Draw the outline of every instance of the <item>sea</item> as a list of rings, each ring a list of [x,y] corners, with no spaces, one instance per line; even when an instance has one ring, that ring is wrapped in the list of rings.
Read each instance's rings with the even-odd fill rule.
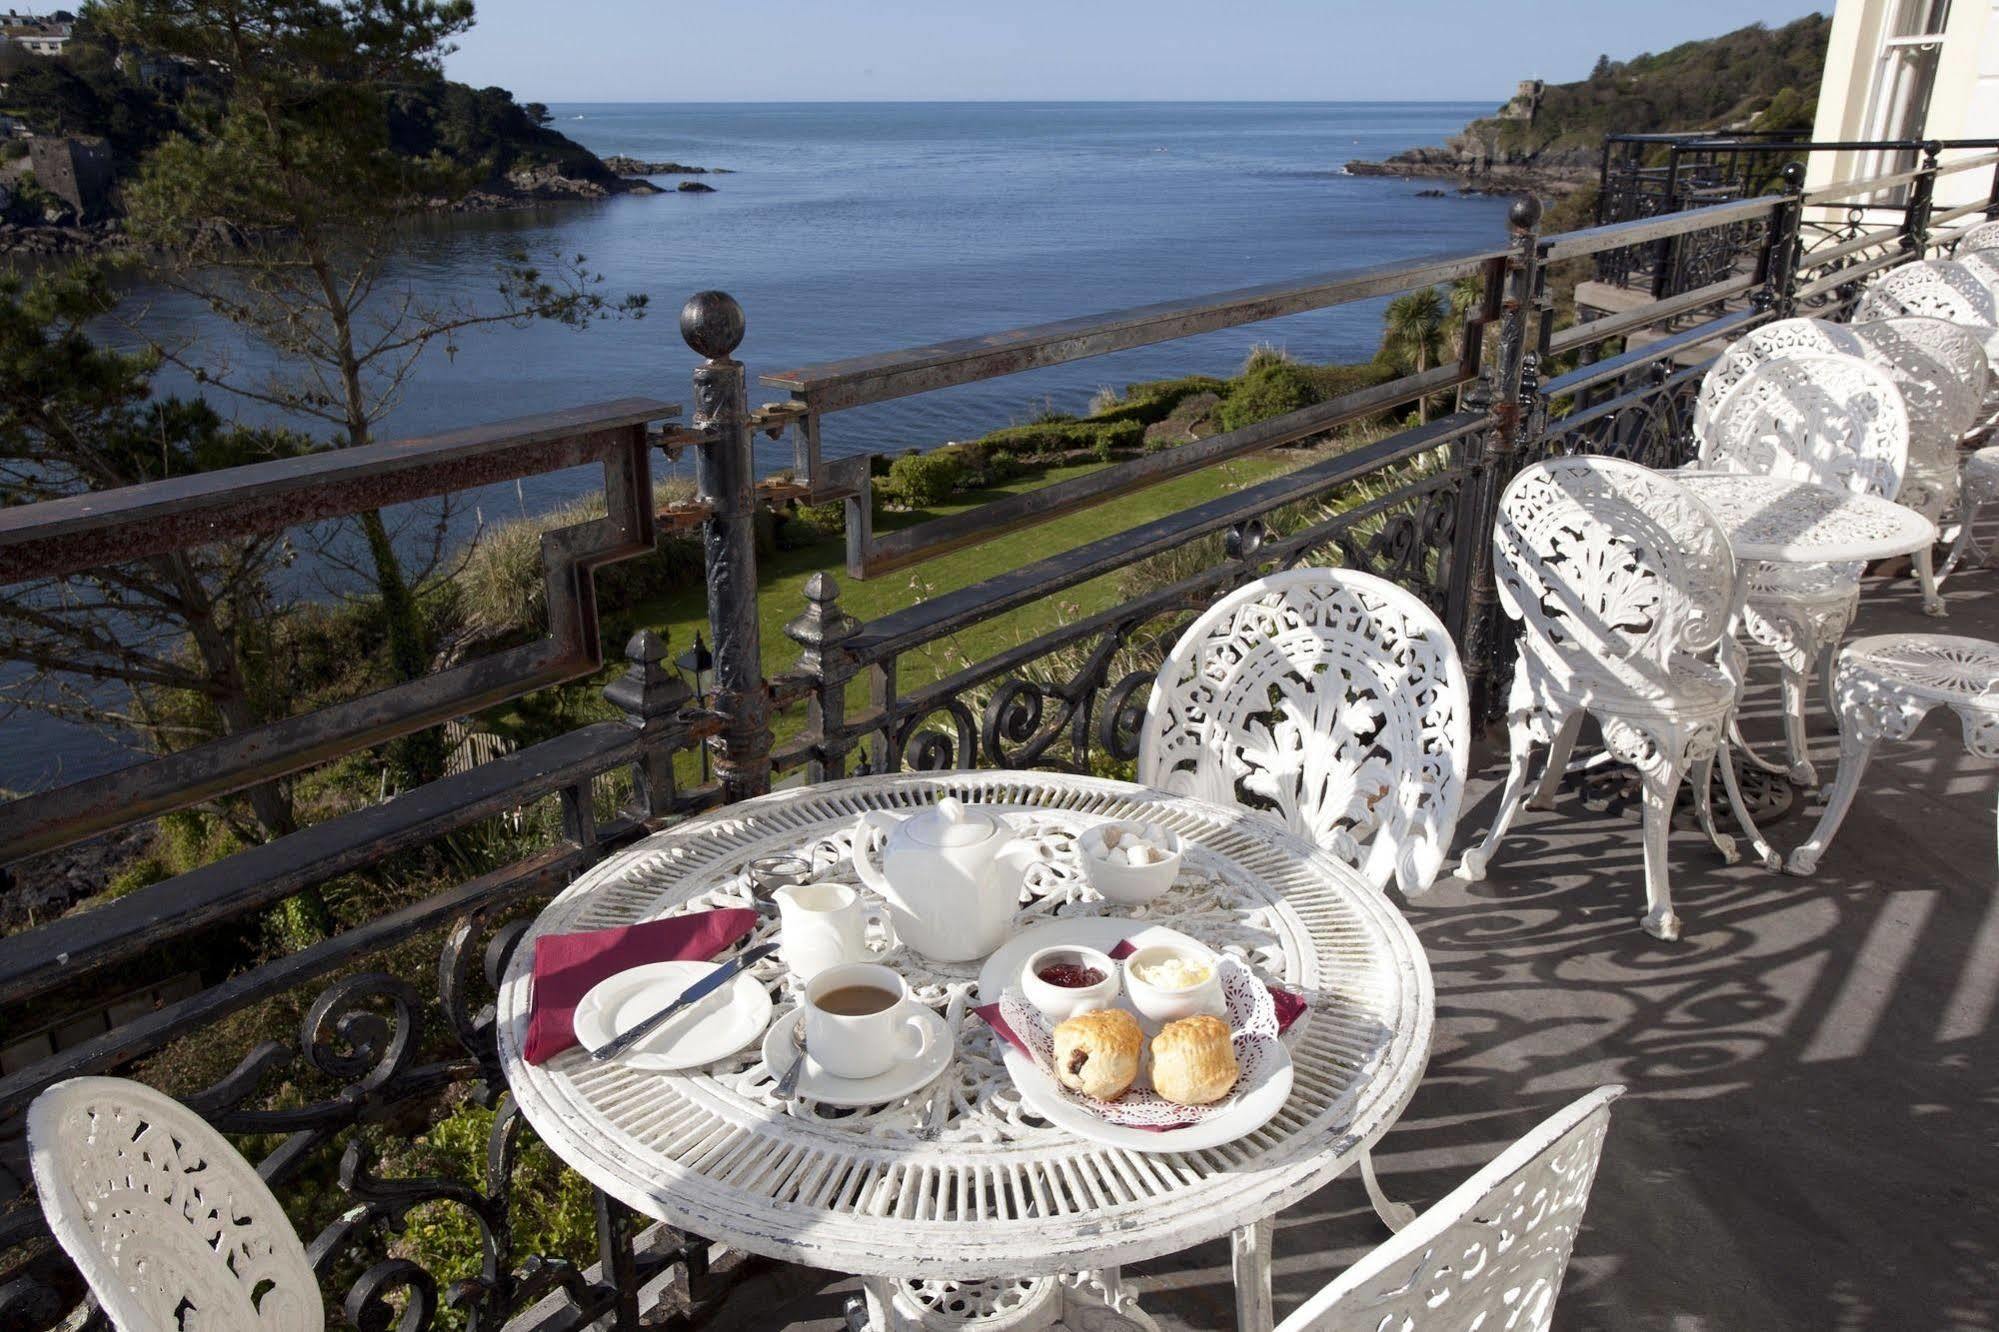
[[[753,402],[782,399],[754,376],[819,362],[1313,274],[1492,245],[1504,236],[1504,200],[1426,195],[1438,182],[1347,175],[1344,164],[1443,141],[1491,103],[978,103],[553,104],[554,127],[596,152],[727,169],[698,179],[713,193],[678,192],[678,177],[657,178],[667,191],[426,222],[384,286],[434,308],[490,309],[497,265],[521,250],[551,269],[579,258],[607,297],[646,293],[649,314],[575,329],[548,324],[473,330],[418,363],[377,434],[406,437],[634,394],[685,403],[695,355],[680,340],[675,316],[690,293],[720,288],[742,303]],[[822,433],[825,453],[888,452],[964,439],[1053,410],[1080,412],[1100,387],[1191,373],[1233,374],[1259,342],[1314,361],[1367,359],[1380,342],[1381,301],[1325,310],[830,415]],[[20,710],[6,717],[0,788],[36,790],[135,761],[131,749],[86,728]],[[203,358],[254,384],[274,367],[264,349],[173,292],[134,287],[124,305],[135,326],[198,347]],[[595,487],[595,476],[577,470],[469,496],[458,521],[489,522],[548,510]],[[789,463],[789,442],[769,445],[762,471]],[[251,421],[273,419],[252,404],[217,404]],[[163,387],[186,392],[194,385],[167,374]]]

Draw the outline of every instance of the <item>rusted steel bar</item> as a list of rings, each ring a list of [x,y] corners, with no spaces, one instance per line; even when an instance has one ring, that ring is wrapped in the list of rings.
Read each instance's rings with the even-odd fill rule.
[[[1804,300],[1859,281],[1873,274],[1906,262],[1913,257],[1911,253],[1896,251],[1828,272],[1801,288],[1797,292],[1798,299]]]
[[[542,535],[547,597],[548,637],[363,696],[0,805],[0,854],[14,860],[253,785],[594,671],[602,665],[593,580],[595,567],[654,549],[648,449],[642,422],[599,433],[619,440],[602,452],[607,516]]]
[[[235,538],[611,458],[631,448],[632,429],[680,412],[677,404],[634,398],[406,440],[319,453],[0,509],[0,583],[55,576],[128,561],[188,546]]]
[[[999,499],[966,511],[903,528],[867,543],[860,567],[849,564],[850,575],[866,578],[1099,503],[1244,454],[1302,440],[1406,402],[1467,382],[1456,363],[1345,395],[1245,427],[1113,465],[1074,478]]]
[[[1767,312],[1750,309],[1733,312],[1661,338],[1640,348],[1585,365],[1542,383],[1540,392],[1552,400],[1618,380],[1638,368],[1671,358],[1684,349],[1719,339],[1734,336],[1769,320]],[[1560,431],[1570,426],[1582,413],[1550,422],[1550,431]]]
[[[1895,246],[1899,250],[1903,234],[1899,227],[1886,227],[1873,231],[1864,233],[1840,244],[1810,251],[1802,257],[1799,267],[1803,270],[1817,269],[1851,256],[1885,245]],[[1973,206],[1982,208],[1982,204]]]
[[[1554,333],[1549,340],[1549,353],[1560,354],[1581,345],[1595,343],[1636,330],[1644,329],[1754,289],[1759,284],[1754,277],[1745,275],[1709,285],[1681,295],[1655,301],[1627,312],[1580,323]]]
[[[567,845],[554,847],[382,916],[143,1015],[0,1080],[0,1123],[12,1118],[48,1085],[66,1078],[110,1071],[159,1049],[193,1029],[211,1024],[260,1000],[290,991],[361,957],[369,956],[489,904],[558,890],[589,862],[583,848]],[[620,829],[606,828],[607,836],[615,839]]]
[[[1372,473],[1443,446],[1484,423],[1482,415],[1460,412],[1172,514],[869,621],[846,645],[858,663],[875,665],[959,627],[994,617],[1094,577],[1226,529],[1290,501]]]
[[[1543,261],[1554,262],[1663,239],[1767,216],[1779,201],[1774,197],[1758,196],[1635,221],[1613,223],[1567,233],[1549,239],[1543,249]]]
[[[770,789],[770,702],[762,671],[756,559],[753,437],[744,366],[731,358],[745,331],[743,311],[727,293],[707,290],[690,298],[681,311],[680,328],[685,342],[705,359],[693,372],[697,426],[705,435],[696,458],[697,496],[712,509],[703,534],[714,673],[713,707],[725,720],[714,746],[715,771],[729,802],[759,795]]]
[[[620,722],[597,723],[423,785],[395,799],[333,818],[131,893],[88,912],[62,918],[0,940],[0,1003],[12,1003],[53,989],[91,968],[134,956],[170,937],[215,924],[466,826],[517,807],[530,793],[535,797],[636,759],[641,742],[637,732]]]
[[[819,414],[1240,325],[1436,284],[1475,274],[1498,252],[1489,250],[1344,271],[1049,323],[920,347],[820,363],[761,377],[761,382],[793,392]]]

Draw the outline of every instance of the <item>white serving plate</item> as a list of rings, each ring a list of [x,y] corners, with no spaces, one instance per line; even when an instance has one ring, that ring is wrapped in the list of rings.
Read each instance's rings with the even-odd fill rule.
[[[769,1023],[773,1005],[767,990],[746,971],[672,1018],[613,1061],[635,1069],[670,1072],[698,1067],[738,1052],[762,1035]],[[724,964],[685,959],[647,964],[614,974],[588,991],[575,1010],[573,1030],[585,1049],[596,1049],[673,1001],[676,996]]]
[[[1217,1146],[1243,1137],[1269,1122],[1288,1099],[1295,1075],[1284,1041],[1276,1041],[1276,1057],[1265,1061],[1261,1075],[1247,1085],[1237,1086],[1231,1106],[1183,1129],[1153,1130],[1109,1123],[1076,1102],[1032,1060],[1002,1040],[1005,1066],[1028,1108],[1047,1121],[1087,1140],[1140,1152],[1180,1152]],[[979,1004],[996,1003],[1008,988],[1017,988],[1020,969],[1034,952],[1057,945],[1086,946],[1106,952],[1127,938],[1138,948],[1165,943],[1216,951],[1183,933],[1161,926],[1138,927],[1128,918],[1092,916],[1045,921],[1015,936],[987,959],[977,979]],[[1159,1026],[1139,1019],[1149,1039]],[[1121,994],[1115,1005],[1133,1012],[1127,996]]]

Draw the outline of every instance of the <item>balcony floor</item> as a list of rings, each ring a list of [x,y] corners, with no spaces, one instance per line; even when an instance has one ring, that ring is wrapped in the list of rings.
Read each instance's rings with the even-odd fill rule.
[[[1556,1323],[1559,1327],[1698,1330],[1999,1325],[1999,1232],[1989,1208],[1999,1185],[1999,895],[1995,895],[1994,765],[1965,755],[1954,716],[1940,709],[1909,744],[1879,749],[1855,808],[1813,880],[1724,865],[1696,832],[1676,831],[1669,849],[1685,939],[1666,945],[1639,932],[1641,857],[1635,811],[1591,811],[1571,786],[1553,813],[1525,813],[1485,884],[1444,880],[1410,912],[1436,974],[1439,1023],[1429,1071],[1408,1112],[1376,1152],[1389,1190],[1419,1206],[1437,1198],[1551,1110],[1600,1082],[1627,1083]],[[1278,1218],[1276,1278],[1280,1316],[1384,1235],[1349,1176]],[[1169,1329],[1233,1327],[1227,1246],[1219,1242],[1130,1270],[1145,1307]],[[837,1328],[847,1282],[806,1269],[766,1267],[747,1278],[714,1314],[714,1328]],[[1913,580],[1869,581],[1856,632],[1929,631],[1999,638],[1999,570],[1972,570],[1947,585],[1948,619],[1923,617]],[[1504,755],[1484,755],[1459,836],[1480,835],[1490,822]],[[1761,661],[1746,725],[1753,740],[1777,734],[1773,675]],[[1766,830],[1781,851],[1804,839],[1818,813],[1810,798]],[[1837,761],[1834,725],[1822,712],[1813,718],[1815,757],[1828,783]]]

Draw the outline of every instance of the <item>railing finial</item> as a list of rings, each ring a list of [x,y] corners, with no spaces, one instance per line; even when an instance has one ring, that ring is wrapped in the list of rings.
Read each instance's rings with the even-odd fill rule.
[[[1794,192],[1802,190],[1806,176],[1806,168],[1803,162],[1793,159],[1782,167],[1779,174],[1788,189]]]
[[[685,303],[679,317],[679,329],[686,344],[710,362],[725,361],[741,343],[746,329],[745,316],[740,304],[725,291],[707,290],[695,294]]]
[[[1533,231],[1542,217],[1542,205],[1540,199],[1531,193],[1517,197],[1512,203],[1508,215],[1509,224],[1516,233]]]

